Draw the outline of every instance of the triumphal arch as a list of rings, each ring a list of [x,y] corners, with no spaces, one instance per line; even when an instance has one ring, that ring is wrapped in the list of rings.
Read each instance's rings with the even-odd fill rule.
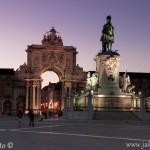
[[[42,74],[47,71],[51,71],[55,72],[58,76],[59,80],[62,84],[61,85],[61,99],[59,103],[59,107],[62,111],[64,108],[64,98],[65,96],[69,97],[74,91],[74,93],[84,88],[85,84],[86,76],[86,72],[83,71],[83,68],[79,67],[79,66],[76,62],[76,57],[78,53],[75,47],[71,46],[65,46],[63,45],[63,41],[61,37],[57,32],[53,26],[50,31],[45,33],[41,43],[43,43],[39,45],[33,44],[28,46],[26,50],[27,54],[27,62],[20,66],[20,67],[16,72],[19,80],[24,80],[26,87],[26,110],[32,109],[36,111],[41,109],[41,84],[43,80],[41,77]]]

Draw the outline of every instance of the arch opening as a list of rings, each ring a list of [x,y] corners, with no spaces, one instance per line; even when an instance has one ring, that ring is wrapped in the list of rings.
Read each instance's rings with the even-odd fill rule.
[[[61,77],[58,75],[60,74],[58,74],[53,71],[47,71],[45,72],[41,75],[42,80],[43,79],[42,83],[41,94],[41,110],[44,112],[49,112],[49,116],[50,115],[54,114],[53,115],[58,112],[61,108],[60,109],[61,105],[62,91],[62,82],[60,80]]]
[[[43,79],[42,84],[42,88],[48,85],[50,81],[50,83],[55,83],[59,82],[59,78],[57,74],[55,72],[51,71],[47,71],[43,73],[41,77]]]

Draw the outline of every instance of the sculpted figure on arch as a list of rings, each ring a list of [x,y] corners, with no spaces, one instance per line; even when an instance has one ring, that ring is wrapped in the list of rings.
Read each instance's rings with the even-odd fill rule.
[[[111,16],[109,16],[111,15],[107,16],[106,20],[106,24],[104,24],[102,31],[102,35],[100,39],[100,40],[102,43],[102,52],[104,52],[112,50],[112,43],[114,43],[114,28],[111,22]]]

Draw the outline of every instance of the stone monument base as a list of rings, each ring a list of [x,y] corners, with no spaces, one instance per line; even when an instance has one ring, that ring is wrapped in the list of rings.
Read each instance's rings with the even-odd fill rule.
[[[92,112],[88,111],[72,111],[74,112],[69,112],[68,115],[68,119],[78,120],[82,119],[80,120],[92,120],[93,116],[93,110]]]
[[[127,95],[118,95],[120,96],[112,95],[106,95],[108,96],[102,95],[94,95],[93,102],[93,107],[95,111],[131,111],[133,108],[133,99],[131,95],[125,96]]]

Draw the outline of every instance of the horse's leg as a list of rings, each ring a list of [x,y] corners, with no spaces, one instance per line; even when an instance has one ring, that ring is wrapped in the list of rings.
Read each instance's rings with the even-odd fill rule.
[[[104,42],[102,42],[102,52],[104,52]]]
[[[110,41],[110,52],[112,49],[112,43]]]
[[[107,42],[107,46],[105,47],[107,47],[107,51],[109,51],[109,42]]]
[[[107,48],[106,43],[107,42],[103,42],[103,51],[101,52],[106,52],[106,48],[107,50],[106,46]]]

